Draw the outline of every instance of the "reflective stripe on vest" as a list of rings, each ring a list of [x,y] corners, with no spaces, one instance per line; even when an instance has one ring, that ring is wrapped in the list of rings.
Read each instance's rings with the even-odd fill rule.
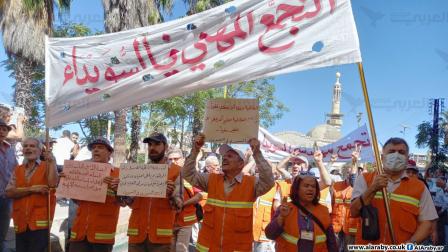
[[[77,235],[75,231],[74,233],[72,230],[70,237],[70,238],[75,239]]]
[[[326,235],[324,234],[320,235],[317,235],[315,238],[315,244],[317,244],[322,243],[326,241]]]
[[[395,201],[409,204],[418,208],[419,206],[420,200],[417,199],[409,196],[392,193],[389,193],[388,196],[390,200],[394,200]],[[382,194],[382,192],[377,192],[374,198],[377,199],[383,199]]]
[[[335,203],[342,204],[344,203],[344,200],[342,199],[336,198],[335,201]]]
[[[172,229],[157,229],[156,234],[159,236],[172,236],[173,232]]]
[[[266,200],[260,199],[259,204],[264,206],[271,207],[272,207],[272,202]]]
[[[351,204],[351,199],[346,199],[345,202],[347,204]]]
[[[194,214],[195,215],[188,216],[184,216],[184,222],[195,221],[196,219],[196,215]]]
[[[111,190],[112,189],[107,189],[107,195],[110,196],[116,196],[116,195],[115,191]]]
[[[229,201],[225,201],[209,198],[207,200],[207,204],[219,207],[228,208],[248,208],[252,209],[253,207],[253,202],[245,202]]]
[[[46,220],[36,220],[36,226],[39,227],[48,227],[48,221]]]
[[[139,230],[137,229],[129,228],[127,232],[128,235],[131,236],[137,236],[139,232]]]
[[[197,242],[196,249],[200,252],[208,252],[209,250],[210,249],[206,247],[198,243]]]
[[[349,228],[349,233],[356,233],[357,232],[357,228]]]
[[[282,238],[288,242],[294,245],[297,245],[298,241],[298,237],[293,236],[285,232],[284,231],[281,235]]]
[[[115,233],[95,233],[95,237],[93,237],[97,240],[109,240],[114,239],[115,235]]]
[[[184,187],[188,189],[193,189],[193,186],[191,184],[184,180],[183,183],[184,181]]]

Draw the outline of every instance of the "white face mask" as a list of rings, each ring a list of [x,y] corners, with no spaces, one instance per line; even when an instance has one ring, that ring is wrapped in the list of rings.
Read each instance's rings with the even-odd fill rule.
[[[406,169],[406,163],[407,165],[406,156],[396,152],[393,153],[387,154],[385,157],[384,163],[384,167],[389,170],[392,171],[400,171]]]

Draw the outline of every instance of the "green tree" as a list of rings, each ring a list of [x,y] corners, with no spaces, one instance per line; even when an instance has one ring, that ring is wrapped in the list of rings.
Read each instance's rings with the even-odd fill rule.
[[[44,61],[44,36],[51,34],[54,18],[54,2],[58,7],[60,12],[69,11],[70,0],[59,0],[55,1],[47,0],[5,0],[0,2],[0,31],[2,32],[3,44],[13,69],[13,75],[16,81],[15,86],[14,100],[16,105],[25,109],[25,113],[28,118],[33,117],[33,107],[34,103],[32,91],[36,90],[36,75]],[[34,122],[29,121],[25,125],[26,129],[30,129],[29,124]]]
[[[437,144],[439,147],[437,153],[431,153],[431,161],[430,166],[433,170],[438,167],[440,168],[447,169],[446,163],[448,160],[448,142],[446,141],[448,133],[447,131],[448,125],[448,116],[445,112],[444,117],[440,122],[439,131],[436,135],[433,132],[433,125],[429,122],[425,121],[418,125],[418,132],[416,136],[416,145],[420,148],[428,148],[432,150],[436,149]]]
[[[173,1],[167,0],[159,1],[153,0],[102,0],[105,16],[105,29],[107,33],[122,31],[150,25],[159,22],[163,20],[161,13],[162,10],[171,11]],[[115,147],[114,156],[114,162],[116,165],[124,162],[126,158],[126,146],[127,120],[127,109],[122,109],[114,112],[115,117],[114,132],[114,143]],[[132,109],[131,132],[131,161],[137,162],[138,143],[141,129],[141,106],[134,106]]]

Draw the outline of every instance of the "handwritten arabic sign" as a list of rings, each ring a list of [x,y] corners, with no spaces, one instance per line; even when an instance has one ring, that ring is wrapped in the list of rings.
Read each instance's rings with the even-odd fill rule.
[[[207,103],[204,122],[204,133],[207,137],[207,140],[211,142],[224,143],[246,143],[251,138],[257,138],[258,134],[259,120],[259,105],[257,99],[226,99],[223,98],[210,100]]]
[[[82,162],[78,161],[64,160],[64,171],[65,177],[62,177],[55,194],[59,197],[104,203],[106,199],[107,189],[107,184],[102,182],[104,178],[110,175],[111,165],[106,163],[87,162],[85,161]]]
[[[207,11],[169,22],[147,27],[96,36],[76,38],[49,38],[46,42],[46,85],[47,125],[51,127],[92,115],[134,105],[228,84],[314,68],[361,62],[358,37],[349,0],[313,0],[301,1],[279,0],[236,0]]]
[[[168,165],[162,164],[136,164],[128,163],[126,164],[121,164],[120,169],[120,182],[118,188],[117,195],[130,196],[145,197],[166,198],[166,190],[168,169]]]
[[[361,146],[361,162],[374,162],[374,156],[368,132],[366,125],[363,125],[346,136],[331,144],[320,147],[324,157],[324,161],[327,162],[330,160],[332,154],[337,154],[338,158],[337,162],[346,162],[351,160],[351,154],[355,149],[356,145]],[[260,127],[258,138],[262,144],[262,149],[266,158],[272,161],[278,161],[289,155],[296,149],[301,155],[305,156],[312,161],[314,152],[313,148],[309,148],[298,146],[294,146],[282,140],[268,132],[267,130]]]

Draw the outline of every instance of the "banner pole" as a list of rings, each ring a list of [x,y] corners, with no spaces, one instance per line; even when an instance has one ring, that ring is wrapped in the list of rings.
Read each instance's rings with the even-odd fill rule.
[[[363,68],[362,62],[357,62],[361,82],[363,91],[364,98],[370,130],[374,153],[377,166],[377,170],[378,174],[383,174],[384,172],[381,161],[377,138],[375,129],[369,96]],[[389,232],[393,244],[396,244],[396,240],[391,219],[389,200],[387,196],[387,189],[383,187],[382,192],[383,200],[384,202]]]
[[[49,35],[45,35],[45,115],[46,141],[45,145],[47,154],[50,150],[49,148],[50,144],[49,136],[48,119],[48,101],[49,91],[50,71],[50,67],[47,67],[49,63]],[[51,191],[55,188],[50,188],[49,183],[49,164],[47,159],[46,164],[46,174],[48,190],[47,197],[47,206],[48,228],[48,247],[47,252],[51,252],[51,228],[52,224],[51,213]]]
[[[49,179],[48,181],[49,175],[49,168],[50,170],[49,164],[47,159],[46,161],[46,173],[48,190],[47,195],[47,208],[48,228],[48,252],[51,252],[51,228],[52,224],[51,213],[51,192],[54,188],[49,187]],[[46,126],[46,140],[45,144],[46,150],[46,155],[47,157],[50,150],[49,129],[48,126],[47,128]]]

